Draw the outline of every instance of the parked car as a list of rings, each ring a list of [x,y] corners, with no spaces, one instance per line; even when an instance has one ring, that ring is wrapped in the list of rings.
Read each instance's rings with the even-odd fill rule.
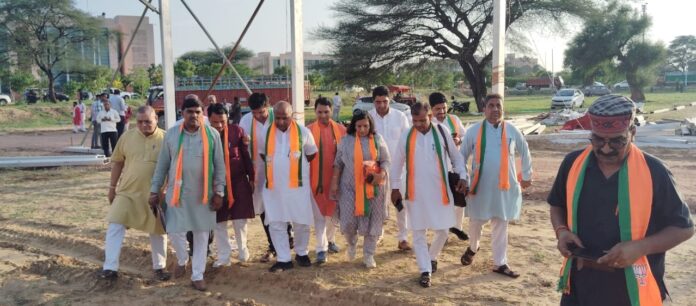
[[[583,91],[585,96],[601,96],[606,95],[611,93],[611,90],[604,85],[600,83],[602,85],[594,85],[585,87]]]
[[[9,95],[1,94],[0,95],[0,105],[3,105],[12,104],[12,100],[10,96]]]
[[[625,79],[624,81],[614,84],[614,90],[626,90],[630,88],[630,87],[627,81]]]
[[[374,108],[373,99],[371,96],[366,96],[362,97],[359,97],[356,101],[353,107],[353,111],[356,109],[360,109],[364,111],[368,111]],[[411,117],[410,107],[407,105],[402,103],[398,103],[394,100],[390,98],[390,107],[394,109],[398,110],[404,113],[407,117],[410,123]]]
[[[582,107],[584,104],[584,94],[580,90],[576,89],[560,89],[552,98],[551,109],[560,108],[568,108],[572,109],[578,107]]]
[[[70,100],[70,97],[66,95],[63,93],[55,92],[55,97],[58,102],[64,102]],[[43,100],[45,101],[49,101],[50,99],[48,94],[46,94],[43,96]]]

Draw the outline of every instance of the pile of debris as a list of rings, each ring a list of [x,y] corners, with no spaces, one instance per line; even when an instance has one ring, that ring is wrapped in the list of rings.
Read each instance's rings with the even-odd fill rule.
[[[680,136],[696,136],[696,118],[688,118],[684,120],[681,123],[679,128],[675,129],[675,135]]]
[[[535,118],[542,120],[540,124],[549,125],[562,125],[571,120],[577,119],[585,115],[585,113],[583,113],[568,109],[563,109],[563,110],[556,112],[543,113]]]
[[[508,122],[512,123],[523,135],[537,134],[541,134],[546,129],[546,125],[541,124],[536,122],[528,121],[528,118],[517,118]],[[533,117],[529,119],[534,119]]]

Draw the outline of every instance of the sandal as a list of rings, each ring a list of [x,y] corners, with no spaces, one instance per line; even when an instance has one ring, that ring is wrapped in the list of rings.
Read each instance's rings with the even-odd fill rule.
[[[505,264],[493,270],[493,272],[497,273],[513,278],[517,278],[521,275],[520,274],[513,271]]]
[[[474,252],[468,247],[464,254],[461,257],[461,261],[462,265],[467,266],[472,264],[474,257],[476,254],[476,252]]]
[[[427,272],[423,272],[420,277],[419,282],[419,283],[422,287],[427,288],[431,286],[431,274]]]

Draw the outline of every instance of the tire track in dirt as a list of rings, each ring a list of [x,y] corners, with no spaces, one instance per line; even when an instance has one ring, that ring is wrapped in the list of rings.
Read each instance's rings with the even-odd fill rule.
[[[257,305],[257,301],[264,304],[307,305],[321,305],[331,301],[332,306],[364,304],[383,305],[409,305],[409,303],[391,295],[387,289],[382,292],[375,292],[374,288],[333,288],[321,283],[321,277],[316,277],[323,271],[298,268],[282,273],[271,273],[255,268],[248,268],[235,265],[216,270],[207,269],[206,277],[209,289],[201,301],[201,294],[189,288],[188,274],[182,279],[159,283],[151,279],[151,260],[149,248],[132,246],[125,241],[121,252],[120,277],[116,282],[101,281],[96,278],[96,272],[100,270],[103,259],[103,242],[97,234],[74,234],[80,230],[74,227],[3,219],[3,226],[0,230],[0,247],[47,256],[50,259],[35,261],[25,267],[19,267],[19,271],[43,277],[67,287],[66,298],[75,302],[96,302],[100,297],[91,293],[100,293],[138,295],[151,295],[155,289],[159,297],[158,302],[197,304],[207,300],[204,304],[219,304]],[[169,255],[170,266],[174,261],[174,256]]]

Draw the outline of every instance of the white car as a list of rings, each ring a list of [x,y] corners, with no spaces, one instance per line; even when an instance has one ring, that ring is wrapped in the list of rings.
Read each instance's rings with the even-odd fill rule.
[[[362,97],[359,97],[356,101],[353,107],[353,111],[357,109],[360,109],[364,111],[368,111],[374,108],[373,99],[371,96],[366,96]],[[410,123],[411,119],[411,115],[410,108],[408,105],[402,103],[398,103],[394,100],[390,98],[390,107],[394,109],[398,110],[404,113],[407,117]]]
[[[10,95],[0,94],[0,105],[3,105],[12,104],[12,101]]]
[[[551,109],[559,108],[564,109],[568,108],[571,109],[578,107],[582,107],[584,103],[584,95],[581,90],[575,89],[560,89],[552,98]]]
[[[615,84],[613,86],[615,90],[626,90],[630,88],[630,87],[626,80],[623,81]]]

